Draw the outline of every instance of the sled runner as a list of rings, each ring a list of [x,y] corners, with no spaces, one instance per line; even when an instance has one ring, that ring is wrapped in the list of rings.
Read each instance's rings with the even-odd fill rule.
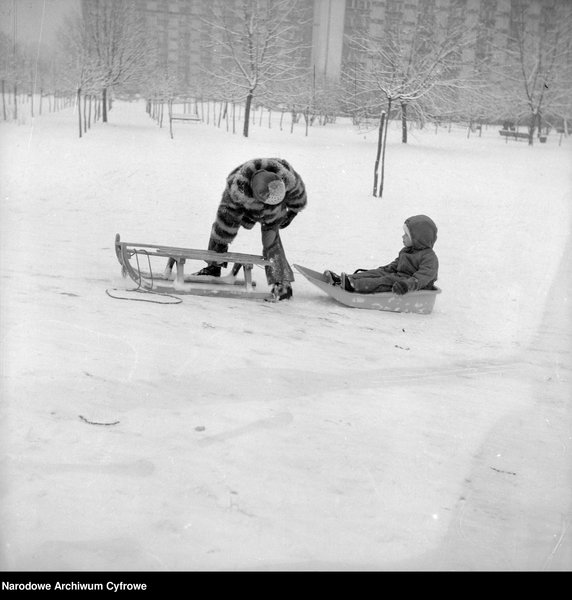
[[[218,253],[211,251],[145,244],[122,242],[118,233],[115,239],[115,252],[122,269],[122,276],[128,276],[143,289],[160,293],[170,293],[225,297],[237,297],[253,299],[274,300],[273,294],[269,291],[264,292],[254,290],[256,283],[252,279],[253,265],[266,266],[272,263],[261,256],[237,253]],[[189,275],[184,273],[186,260],[226,262],[235,264],[228,275],[220,277]],[[166,259],[173,259],[176,269],[172,271],[166,268]],[[244,280],[237,277],[241,267],[244,272]]]
[[[431,290],[420,290],[401,295],[397,295],[391,292],[363,294],[348,292],[339,286],[335,286],[326,281],[322,273],[295,264],[294,267],[309,281],[339,302],[350,307],[385,311],[428,314],[432,312],[437,294],[442,291],[438,288]]]

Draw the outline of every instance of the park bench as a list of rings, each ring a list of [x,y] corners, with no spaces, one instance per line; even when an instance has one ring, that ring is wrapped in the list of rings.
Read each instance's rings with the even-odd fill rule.
[[[173,121],[179,121],[191,123],[194,122],[200,122],[200,118],[198,114],[194,113],[172,113],[170,109],[169,114],[169,118],[170,134],[173,139],[173,129],[172,125]]]
[[[192,114],[188,113],[184,114],[175,113],[170,116],[171,121],[175,120],[186,121],[195,122],[200,121],[200,117],[196,114]]]
[[[521,132],[513,131],[506,129],[502,129],[498,131],[500,135],[505,137],[507,140],[510,138],[517,140],[521,139],[526,140],[528,140],[529,136],[530,135],[526,132]]]

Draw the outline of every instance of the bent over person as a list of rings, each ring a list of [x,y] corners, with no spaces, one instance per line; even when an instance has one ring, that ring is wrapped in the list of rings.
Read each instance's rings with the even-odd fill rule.
[[[281,300],[291,298],[292,291],[293,272],[287,260],[280,236],[280,230],[288,226],[307,203],[306,189],[301,177],[286,160],[278,158],[259,158],[250,160],[237,167],[227,176],[226,185],[212,226],[208,249],[220,253],[225,253],[241,227],[252,229],[256,223],[260,223],[264,258],[271,261],[271,265],[265,267],[268,284],[272,286],[272,292],[277,299]],[[221,269],[226,263],[211,262],[195,275],[221,276]]]

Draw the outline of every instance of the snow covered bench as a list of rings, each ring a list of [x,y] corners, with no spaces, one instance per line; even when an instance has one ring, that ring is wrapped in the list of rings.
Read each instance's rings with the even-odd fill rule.
[[[200,121],[200,116],[199,118],[198,114],[183,113],[181,114],[172,114],[170,118],[172,122],[174,120],[197,122],[195,121]]]
[[[498,131],[500,135],[505,137],[508,142],[508,138],[512,138],[516,140],[520,139],[527,140],[529,139],[529,134],[526,132],[521,132],[513,131],[505,129],[502,129]]]
[[[173,139],[173,130],[172,125],[173,121],[194,122],[200,122],[200,117],[195,113],[170,113],[169,116],[170,134]]]

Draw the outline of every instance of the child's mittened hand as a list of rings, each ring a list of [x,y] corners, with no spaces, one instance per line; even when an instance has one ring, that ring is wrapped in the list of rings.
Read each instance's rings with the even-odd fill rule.
[[[392,288],[392,292],[396,294],[401,295],[406,294],[408,291],[408,287],[406,283],[402,281],[397,281],[393,284]]]

